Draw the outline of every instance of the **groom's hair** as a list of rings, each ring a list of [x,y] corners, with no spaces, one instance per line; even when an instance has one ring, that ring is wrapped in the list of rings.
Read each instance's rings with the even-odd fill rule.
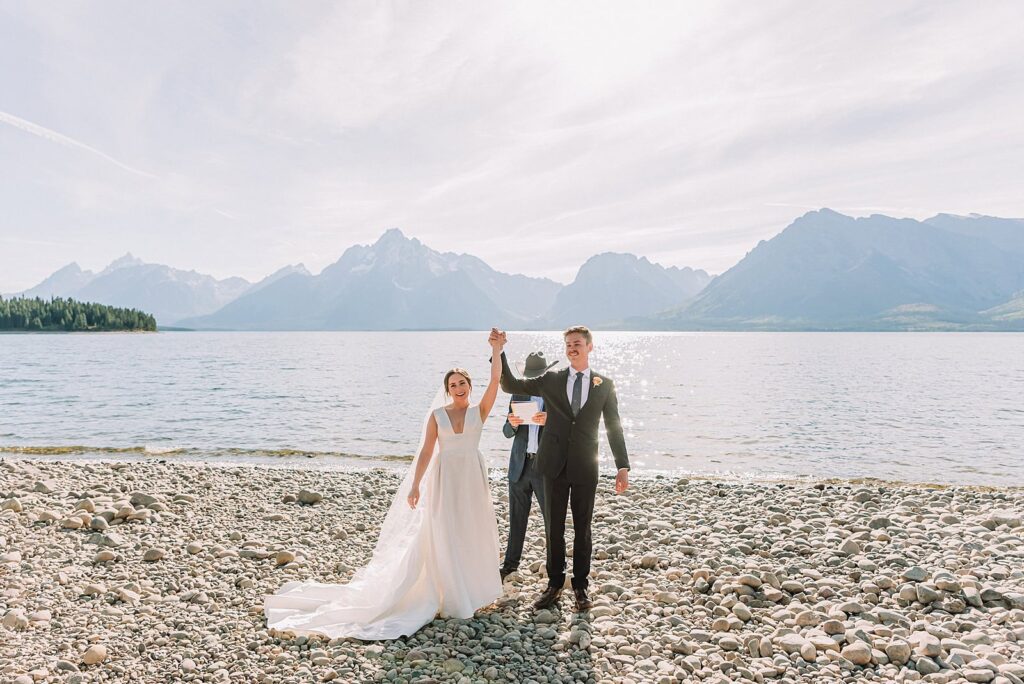
[[[581,334],[585,339],[588,344],[592,344],[592,335],[590,330],[585,326],[580,325],[567,328],[563,333],[563,339],[567,338],[571,334]]]
[[[449,395],[448,384],[452,375],[459,374],[465,377],[471,389],[472,389],[472,380],[468,371],[459,367],[455,367],[445,373],[443,384],[445,395]]]

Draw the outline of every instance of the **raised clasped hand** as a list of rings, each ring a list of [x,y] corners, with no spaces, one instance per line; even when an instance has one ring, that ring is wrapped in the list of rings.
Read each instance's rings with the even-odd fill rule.
[[[547,412],[537,412],[531,419],[533,423],[543,427],[546,423]]]
[[[510,412],[508,415],[508,420],[510,424],[514,427],[518,427],[524,423],[525,421],[514,413]]]
[[[507,337],[506,333],[496,328],[492,328],[488,340],[492,347],[499,349],[503,347],[507,342]]]

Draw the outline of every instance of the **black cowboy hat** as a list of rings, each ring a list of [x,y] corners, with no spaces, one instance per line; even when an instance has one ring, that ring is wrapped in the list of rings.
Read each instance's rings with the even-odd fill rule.
[[[556,365],[558,361],[548,363],[542,351],[531,352],[526,358],[525,362],[516,364],[517,368],[523,377],[528,378],[532,378],[542,375]]]

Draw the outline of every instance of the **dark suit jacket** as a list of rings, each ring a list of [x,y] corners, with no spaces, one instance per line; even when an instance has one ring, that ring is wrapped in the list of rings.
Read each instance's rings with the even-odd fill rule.
[[[553,478],[559,476],[564,468],[569,482],[596,485],[598,478],[598,432],[600,420],[603,415],[609,444],[617,468],[630,468],[617,404],[617,400],[613,380],[591,369],[591,384],[587,401],[577,416],[573,417],[567,393],[568,368],[549,372],[536,378],[524,379],[513,376],[504,353],[501,357],[502,371],[500,386],[505,392],[544,397],[545,410],[548,414],[537,457],[537,469],[546,477]],[[595,378],[601,378],[600,384],[594,384]]]
[[[518,429],[510,424],[506,414],[506,420],[502,430],[505,437],[514,438],[511,450],[508,471],[508,480],[516,483],[521,477],[524,467],[529,438],[529,423],[525,423]],[[541,395],[525,395],[513,394],[509,406],[509,412],[511,412],[511,403],[531,401],[533,396]],[[539,426],[538,444],[543,435],[544,426]]]

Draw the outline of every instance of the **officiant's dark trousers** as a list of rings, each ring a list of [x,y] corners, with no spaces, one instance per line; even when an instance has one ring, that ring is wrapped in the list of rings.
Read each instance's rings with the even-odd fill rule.
[[[550,586],[562,587],[565,581],[566,555],[565,533],[567,509],[571,509],[574,529],[573,554],[573,577],[571,583],[574,588],[584,589],[588,588],[592,549],[591,525],[596,494],[596,484],[576,484],[569,482],[564,471],[555,478],[544,477],[544,486],[546,511],[545,520],[547,551],[547,561],[546,565]]]
[[[519,481],[508,483],[509,499],[509,534],[502,569],[511,572],[518,570],[522,554],[533,496],[536,495],[542,515],[544,515],[545,501],[542,475],[536,469],[536,457],[527,457]]]

